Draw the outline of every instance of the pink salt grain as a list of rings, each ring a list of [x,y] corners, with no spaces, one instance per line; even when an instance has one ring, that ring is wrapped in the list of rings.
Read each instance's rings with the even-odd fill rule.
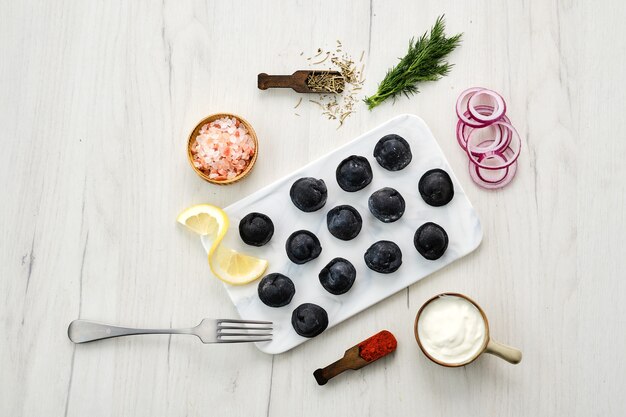
[[[238,176],[246,169],[255,153],[255,144],[246,127],[237,119],[233,117],[224,117],[203,125],[191,146],[193,165],[206,174],[210,179],[218,181],[229,180]]]

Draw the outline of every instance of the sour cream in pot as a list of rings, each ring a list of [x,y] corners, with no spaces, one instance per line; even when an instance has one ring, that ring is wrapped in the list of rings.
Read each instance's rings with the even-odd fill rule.
[[[449,364],[460,364],[471,360],[480,353],[485,341],[487,329],[482,315],[475,305],[464,298],[451,295],[446,295],[433,300],[424,307],[418,320],[418,334],[422,347],[430,356],[439,361]]]

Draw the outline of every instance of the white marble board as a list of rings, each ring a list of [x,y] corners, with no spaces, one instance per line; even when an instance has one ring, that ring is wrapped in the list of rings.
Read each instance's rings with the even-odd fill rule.
[[[404,114],[394,118],[319,159],[225,208],[232,224],[222,243],[238,251],[269,260],[267,273],[279,272],[291,278],[297,290],[290,304],[279,308],[272,308],[262,303],[257,294],[258,281],[242,286],[225,285],[229,295],[242,318],[274,321],[273,341],[256,344],[261,351],[271,354],[282,353],[308,340],[298,335],[291,326],[292,311],[300,304],[308,302],[318,304],[328,312],[330,328],[471,252],[478,247],[482,239],[482,228],[475,210],[468,199],[430,130],[423,120],[413,115]],[[382,169],[373,156],[374,146],[381,137],[393,133],[403,136],[410,144],[413,156],[412,162],[402,171],[392,172]],[[432,207],[424,203],[416,187],[422,174],[431,168],[441,168],[449,173],[454,184],[455,195],[452,201],[443,207]],[[289,198],[289,189],[296,179],[307,176],[324,179],[328,189],[328,197],[325,207],[313,213],[304,213],[295,207]],[[357,192],[346,192],[339,187],[335,178],[336,166],[349,155],[361,155],[368,159],[372,167],[374,179],[366,188]],[[357,278],[352,288],[345,294],[336,296],[327,292],[319,283],[318,272],[332,259],[339,256],[348,259],[357,269]],[[386,185],[400,191],[406,202],[406,209],[402,218],[393,223],[385,224],[373,217],[368,209],[367,202],[370,194]],[[429,261],[420,256],[413,245],[413,236],[419,226],[430,220],[442,226],[448,233],[449,245],[445,254],[437,261]],[[331,236],[326,225],[326,214],[331,208],[343,204],[353,205],[363,217],[363,228],[357,238],[346,242]],[[403,262],[399,270],[391,274],[381,274],[370,270],[364,263],[363,255],[368,247],[378,240],[391,240],[398,244],[403,253]],[[322,253],[318,258],[303,265],[296,265],[289,260],[285,251],[285,243],[290,233],[300,229],[306,229],[316,234],[322,244]],[[238,233],[238,222],[247,214],[254,211],[268,215],[274,223],[275,232],[270,242],[262,247],[249,246],[242,242]]]

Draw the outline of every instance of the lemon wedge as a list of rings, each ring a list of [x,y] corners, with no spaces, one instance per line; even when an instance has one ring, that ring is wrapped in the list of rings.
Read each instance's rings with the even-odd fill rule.
[[[253,281],[261,277],[264,273],[268,265],[268,261],[266,260],[243,254],[220,245],[208,258],[210,267],[212,271],[219,279],[232,285],[243,285]]]
[[[206,236],[211,244],[208,253],[208,262],[213,273],[221,280],[232,285],[244,285],[261,277],[267,268],[268,264],[266,260],[239,253],[232,249],[224,247],[221,243],[229,227],[229,220],[227,214],[221,209],[215,206],[207,204],[202,204],[189,207],[179,214],[177,221],[189,229],[202,236]]]
[[[189,207],[179,214],[177,221],[189,229],[202,236],[207,236],[211,243],[209,253],[213,252],[217,247],[223,238],[227,231],[229,226],[229,220],[227,214],[221,209],[215,206],[207,204],[200,204]]]

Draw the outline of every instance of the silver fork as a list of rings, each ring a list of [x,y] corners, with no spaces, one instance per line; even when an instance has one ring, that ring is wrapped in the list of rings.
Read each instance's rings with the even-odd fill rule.
[[[149,334],[184,334],[195,335],[204,343],[230,343],[263,342],[272,341],[272,322],[266,321],[223,319],[203,319],[199,325],[191,328],[169,329],[147,329],[119,327],[91,321],[78,319],[71,322],[68,328],[68,338],[75,343],[83,343],[123,336]]]

